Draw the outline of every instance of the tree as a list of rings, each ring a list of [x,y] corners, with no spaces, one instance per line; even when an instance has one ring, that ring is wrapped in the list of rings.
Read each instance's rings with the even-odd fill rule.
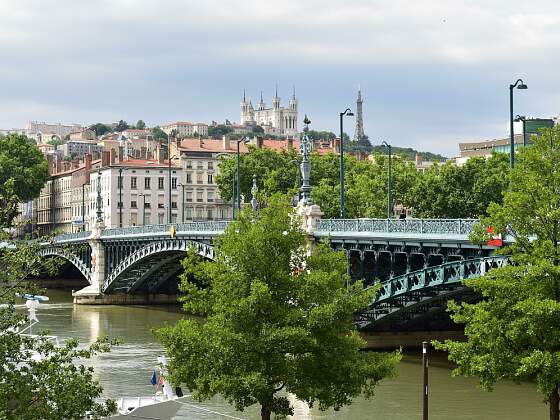
[[[337,136],[335,133],[327,131],[323,131],[309,130],[307,133],[308,137],[313,140],[327,140],[331,141],[337,138]]]
[[[117,124],[115,128],[116,133],[117,132],[121,132],[126,130],[130,127],[129,126],[126,121],[122,120],[120,120]]]
[[[490,203],[487,217],[483,218],[481,224],[472,236],[473,240],[481,241],[487,239],[489,230],[512,238],[515,242],[502,251],[509,254],[513,264],[506,267],[493,269],[486,276],[465,282],[484,298],[478,303],[451,303],[449,307],[454,321],[465,325],[466,342],[456,342],[448,340],[443,343],[436,342],[436,347],[449,352],[449,359],[457,364],[454,374],[478,375],[481,387],[491,390],[494,384],[503,379],[510,379],[517,382],[534,378],[538,391],[543,394],[550,408],[550,420],[559,420],[560,346],[560,127],[542,130],[542,135],[534,138],[534,145],[521,149],[516,158],[516,165],[511,174],[509,189],[505,192],[502,204]]]
[[[168,135],[158,126],[155,127],[151,129],[154,140],[158,140],[160,141],[167,142],[168,138]]]
[[[94,131],[96,135],[97,136],[101,136],[106,133],[110,131],[109,127],[106,125],[102,123],[97,123],[90,126],[89,129]]]
[[[50,140],[47,143],[50,145],[54,146],[54,150],[57,150],[58,146],[64,144],[64,141],[57,136],[56,135],[52,135]]]
[[[48,178],[48,168],[47,161],[36,146],[32,144],[26,136],[15,134],[10,134],[6,136],[0,136],[0,226],[10,226],[13,220],[17,215],[17,204],[37,197]]]
[[[261,418],[267,420],[274,414],[279,417],[293,414],[293,409],[283,390],[312,406],[316,404],[323,410],[332,407],[338,409],[362,393],[369,397],[380,380],[392,374],[394,366],[400,358],[400,353],[361,352],[365,344],[353,323],[353,312],[366,308],[375,291],[364,290],[361,282],[350,284],[344,252],[333,252],[326,244],[319,244],[308,256],[305,236],[299,227],[299,222],[288,205],[277,199],[270,199],[268,207],[256,214],[250,211],[243,212],[237,222],[231,223],[217,243],[216,262],[201,262],[192,249],[183,265],[186,269],[180,286],[187,294],[184,305],[185,310],[207,316],[205,324],[186,319],[157,331],[156,335],[163,344],[170,358],[169,369],[173,383],[185,383],[193,392],[193,397],[202,400],[220,393],[239,410],[258,403],[261,407]]]
[[[450,162],[443,165],[434,165],[424,172],[418,179],[418,183],[412,188],[406,198],[406,204],[413,209],[416,217],[435,218],[476,218],[485,215],[489,204],[493,202],[502,203],[502,196],[508,185],[509,159],[506,154],[495,154],[489,158],[479,157],[470,159],[462,166],[457,166]]]
[[[135,127],[139,130],[144,130],[146,127],[146,125],[144,121],[140,119],[141,120],[138,120]]]
[[[232,127],[228,125],[218,124],[220,125],[213,126],[209,126],[208,129],[208,136],[211,138],[222,138],[223,135],[227,135],[234,132],[233,127]]]

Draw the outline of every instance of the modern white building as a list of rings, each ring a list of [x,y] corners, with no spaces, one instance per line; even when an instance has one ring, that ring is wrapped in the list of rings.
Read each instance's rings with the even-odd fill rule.
[[[164,125],[161,127],[164,132],[169,135],[174,131],[176,136],[182,138],[197,136],[207,137],[208,133],[208,125],[203,123],[179,122],[174,122]]]
[[[287,108],[281,106],[281,99],[276,91],[275,95],[272,101],[272,107],[268,108],[265,103],[261,94],[256,110],[253,106],[251,100],[247,101],[245,94],[243,95],[243,99],[240,105],[240,124],[247,126],[259,125],[264,129],[267,134],[294,136],[298,132],[297,125],[298,118],[297,101],[294,91]]]

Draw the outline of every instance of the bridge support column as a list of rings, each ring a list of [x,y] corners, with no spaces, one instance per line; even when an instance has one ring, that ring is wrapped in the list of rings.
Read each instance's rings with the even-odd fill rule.
[[[90,285],[78,291],[73,293],[74,301],[75,304],[87,304],[94,301],[103,294],[101,293],[105,278],[105,249],[101,240],[101,234],[104,227],[103,222],[98,222],[93,226],[89,240],[89,243],[92,251],[91,254],[91,264]]]

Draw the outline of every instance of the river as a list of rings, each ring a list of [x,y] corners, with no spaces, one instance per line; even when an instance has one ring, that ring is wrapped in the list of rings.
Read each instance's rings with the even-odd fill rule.
[[[151,329],[173,323],[183,316],[177,307],[151,306],[84,306],[72,305],[70,291],[49,290],[50,302],[41,305],[38,311],[40,326],[35,331],[46,329],[61,339],[76,338],[83,343],[93,342],[100,335],[123,338],[124,343],[107,354],[97,356],[90,361],[104,388],[105,395],[109,397],[148,395],[153,391],[150,380],[152,370],[162,349],[151,333]],[[440,354],[430,360],[430,419],[447,420],[499,419],[509,420],[548,419],[548,410],[532,383],[515,384],[508,382],[498,384],[492,393],[477,389],[475,378],[451,377],[450,365]],[[377,388],[375,397],[370,400],[359,398],[351,405],[336,412],[332,411],[322,412],[317,409],[309,410],[306,405],[295,401],[295,419],[329,419],[358,420],[365,419],[403,420],[421,418],[421,395],[422,373],[420,352],[405,355],[399,366],[397,378],[384,380]],[[185,406],[174,419],[218,419],[225,418],[260,419],[259,408],[252,407],[244,412],[237,412],[222,399],[217,397],[203,403],[193,402],[191,406]],[[232,417],[223,416],[216,413],[222,413]]]

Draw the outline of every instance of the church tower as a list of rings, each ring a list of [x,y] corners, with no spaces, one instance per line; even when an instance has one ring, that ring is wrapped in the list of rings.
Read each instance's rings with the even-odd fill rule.
[[[258,104],[258,110],[264,110],[266,107],[265,103],[263,99],[263,95],[261,90],[260,99],[260,100]]]
[[[297,101],[295,93],[295,85],[293,89],[293,93],[292,97],[289,102],[289,109],[293,111],[297,111]]]
[[[277,86],[276,87],[275,92],[275,96],[273,99],[272,103],[273,109],[277,110],[280,109],[280,98],[278,97]]]
[[[360,140],[364,137],[363,122],[362,106],[363,102],[361,94],[361,89],[359,85],[358,90],[358,94],[356,106],[356,124],[355,133],[353,139],[356,142]]]
[[[240,124],[244,125],[247,120],[248,120],[249,108],[249,104],[246,100],[245,90],[244,88],[243,95],[243,99],[240,105],[240,114],[241,112],[240,120]]]

